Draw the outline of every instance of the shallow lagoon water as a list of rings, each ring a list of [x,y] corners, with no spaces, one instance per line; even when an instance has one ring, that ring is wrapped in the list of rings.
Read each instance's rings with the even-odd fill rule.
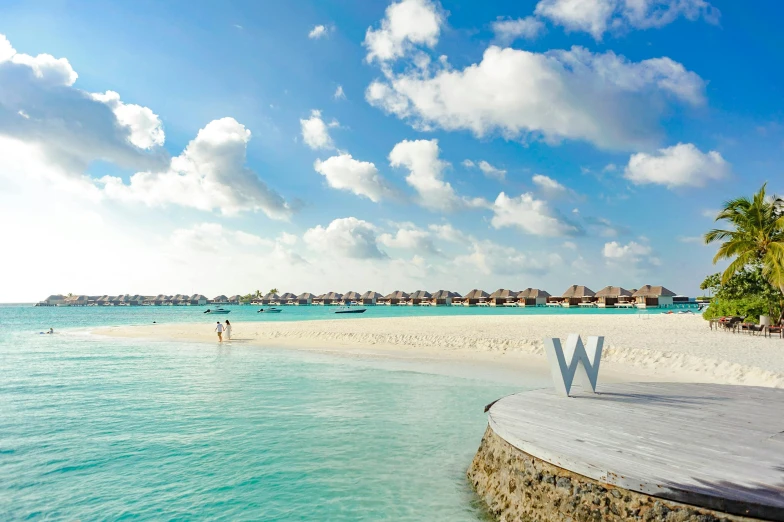
[[[483,405],[529,385],[523,375],[518,386],[434,373],[411,364],[250,346],[118,340],[88,336],[67,328],[149,322],[151,313],[161,320],[206,320],[189,310],[162,311],[136,307],[121,310],[2,307],[3,327],[14,331],[0,343],[0,519],[81,520],[107,519],[274,520],[482,520],[485,516],[464,475],[486,425]],[[53,336],[33,333],[51,326],[58,332]]]

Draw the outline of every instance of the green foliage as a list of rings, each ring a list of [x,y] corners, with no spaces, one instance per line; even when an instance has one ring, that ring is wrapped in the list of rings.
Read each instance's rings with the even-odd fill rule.
[[[752,198],[740,197],[727,201],[715,219],[729,225],[728,229],[714,229],[705,234],[705,243],[720,242],[719,248],[713,260],[714,264],[723,258],[731,261],[723,274],[710,275],[702,284],[701,288],[716,293],[706,316],[718,316],[722,311],[739,310],[756,313],[760,309],[781,321],[784,313],[784,242],[784,199],[766,195],[766,184]],[[740,313],[723,315],[745,315]]]
[[[707,319],[729,316],[735,316],[748,317],[747,322],[758,322],[760,315],[768,315],[775,319],[781,315],[784,298],[778,288],[770,284],[760,265],[755,265],[735,273],[726,283],[721,284],[721,275],[717,273],[709,276],[704,280],[700,287],[714,293],[711,303],[702,316]]]

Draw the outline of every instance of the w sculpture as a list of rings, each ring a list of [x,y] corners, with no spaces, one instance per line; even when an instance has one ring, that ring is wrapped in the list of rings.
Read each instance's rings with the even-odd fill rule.
[[[587,346],[584,346],[579,334],[569,334],[564,347],[559,338],[544,338],[544,346],[556,391],[560,395],[568,397],[575,379],[584,390],[591,393],[595,393],[601,358],[604,337],[595,336],[588,337]]]

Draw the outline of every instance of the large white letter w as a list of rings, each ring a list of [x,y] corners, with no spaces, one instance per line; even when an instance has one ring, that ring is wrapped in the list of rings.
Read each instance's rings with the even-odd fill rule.
[[[544,345],[556,391],[560,395],[568,397],[575,377],[584,390],[595,393],[603,345],[603,337],[588,337],[587,351],[578,334],[570,334],[567,339],[565,348],[561,346],[560,338],[544,338]]]

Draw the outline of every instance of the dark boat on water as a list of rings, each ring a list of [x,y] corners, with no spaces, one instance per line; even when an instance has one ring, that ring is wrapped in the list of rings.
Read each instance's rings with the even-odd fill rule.
[[[364,308],[355,308],[345,307],[347,308],[342,308],[335,311],[334,313],[337,314],[356,314],[363,313],[368,309]]]

